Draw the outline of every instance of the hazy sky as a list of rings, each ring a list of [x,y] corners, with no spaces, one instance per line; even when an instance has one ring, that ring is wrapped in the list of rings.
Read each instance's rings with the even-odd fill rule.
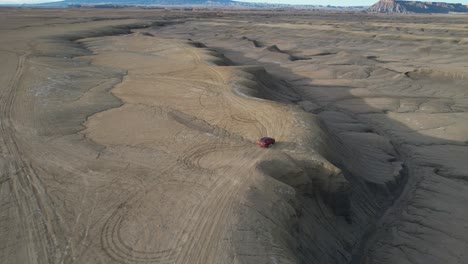
[[[31,3],[42,3],[46,2],[61,1],[61,0],[28,0],[0,0],[0,4],[14,4]]]
[[[346,6],[351,6],[372,5],[379,0],[239,0],[237,1],[252,2],[258,2],[277,3],[296,4],[319,5],[323,5]],[[34,3],[51,2],[55,0],[0,0],[0,4],[17,3]],[[444,1],[437,1],[440,2],[444,2],[468,4],[468,0],[448,0]],[[113,0],[102,0],[102,2],[109,2]],[[424,0],[429,1],[431,0]],[[55,1],[61,1],[57,0]]]

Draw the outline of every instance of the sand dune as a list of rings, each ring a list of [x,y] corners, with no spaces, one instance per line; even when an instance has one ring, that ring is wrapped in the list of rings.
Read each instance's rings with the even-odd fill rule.
[[[219,13],[129,9],[115,10],[52,10],[0,9],[2,21],[0,91],[0,196],[2,200],[0,252],[1,263],[429,263],[466,263],[467,215],[463,209],[466,199],[467,114],[466,18],[461,16],[400,17],[353,14],[253,11]],[[273,136],[278,142],[269,149],[260,149],[255,142],[262,136]]]

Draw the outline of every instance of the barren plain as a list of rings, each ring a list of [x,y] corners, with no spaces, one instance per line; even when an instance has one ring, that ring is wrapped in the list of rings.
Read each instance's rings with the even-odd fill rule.
[[[47,9],[0,8],[0,263],[185,263],[190,264],[357,263],[468,263],[468,43],[468,17],[463,15],[397,16],[295,11],[242,11],[228,10],[198,11],[126,9]],[[260,149],[255,142],[262,136],[273,136],[277,142],[272,148]]]

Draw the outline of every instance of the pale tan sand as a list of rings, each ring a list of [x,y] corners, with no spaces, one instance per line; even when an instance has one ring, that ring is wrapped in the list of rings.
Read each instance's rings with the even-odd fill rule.
[[[0,9],[0,56],[2,60],[0,79],[0,172],[0,263],[411,263],[467,263],[466,199],[467,153],[467,62],[466,16],[377,16],[354,14],[254,11],[214,13],[130,9],[116,10],[81,9],[71,10]],[[270,149],[260,149],[255,142],[262,136],[274,136],[278,142]]]

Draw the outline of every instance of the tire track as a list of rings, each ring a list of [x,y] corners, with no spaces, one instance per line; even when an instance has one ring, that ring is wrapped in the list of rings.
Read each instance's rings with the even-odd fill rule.
[[[195,48],[179,45],[175,42],[173,46],[180,47],[181,56],[193,56],[169,73],[159,74],[155,78],[162,88],[170,89],[167,101],[148,102],[150,106],[161,105],[174,109],[167,116],[201,135],[195,139],[201,142],[188,141],[183,143],[174,158],[177,166],[166,172],[168,179],[178,179],[180,175],[189,175],[174,185],[178,190],[170,190],[168,182],[160,182],[139,190],[131,197],[112,209],[101,230],[101,246],[108,256],[115,262],[154,263],[219,263],[235,252],[228,238],[232,235],[232,226],[238,216],[234,211],[244,198],[243,194],[249,190],[248,185],[256,174],[255,163],[269,152],[257,148],[252,142],[237,134],[249,130],[262,134],[267,130],[262,122],[275,123],[273,120],[259,122],[258,117],[271,118],[266,111],[275,109],[262,106],[261,114],[256,112],[257,101],[236,96],[222,74],[232,69],[206,65]],[[152,212],[137,214],[150,200]],[[165,95],[163,90],[158,90],[154,95]],[[157,192],[153,198],[145,195],[152,192]],[[179,105],[174,103],[183,100],[184,104]],[[158,208],[161,208],[161,215],[157,215]],[[143,98],[145,90],[139,95]],[[176,205],[170,201],[179,201]],[[155,225],[169,223],[165,226]],[[198,184],[204,184],[199,189]],[[210,134],[207,138],[201,137]],[[146,218],[139,219],[140,215]]]
[[[203,194],[206,190],[206,187],[198,185],[192,185],[191,183],[177,182],[171,182],[159,182],[148,187],[144,190],[137,193],[120,204],[107,220],[105,223],[101,233],[101,244],[105,252],[115,261],[125,263],[129,262],[138,263],[174,263],[176,256],[181,250],[182,245],[186,242],[182,239],[183,233],[179,233],[179,235],[170,241],[164,241],[162,238],[158,239],[164,247],[164,249],[153,251],[138,250],[127,245],[124,238],[122,236],[122,232],[126,218],[130,215],[133,208],[141,204],[148,192],[156,192],[161,193],[173,199],[177,199],[176,192],[190,193],[189,201],[200,204],[203,199]],[[191,219],[199,206],[194,206],[183,212],[185,216],[181,219]],[[159,235],[156,232],[155,236]]]
[[[252,175],[252,171],[248,170],[262,155],[259,155],[255,158],[250,159],[246,156],[241,163],[234,167],[227,168],[224,172],[222,180],[219,180],[218,183],[211,188],[209,196],[205,199],[200,214],[204,216],[204,221],[199,221],[188,229],[193,231],[190,234],[191,238],[188,243],[184,246],[184,250],[178,256],[175,263],[215,263],[212,257],[217,258],[213,254],[212,249],[218,244],[223,233],[226,227],[232,224],[232,217],[233,204],[242,190],[247,190],[246,185]],[[232,185],[231,179],[236,179],[237,183]],[[244,175],[241,177],[238,175]]]
[[[9,169],[5,172],[10,180],[8,181],[9,195],[14,197],[15,205],[17,209],[17,219],[21,226],[22,237],[27,241],[24,243],[27,248],[27,259],[33,262],[37,261],[47,263],[57,263],[61,257],[59,242],[59,238],[53,232],[61,228],[57,225],[51,226],[51,223],[58,223],[54,212],[49,206],[48,199],[41,181],[31,163],[23,152],[18,141],[17,134],[13,121],[13,112],[15,108],[15,102],[19,101],[21,106],[21,98],[17,98],[17,94],[19,90],[19,86],[25,67],[26,62],[30,53],[29,51],[19,56],[16,72],[10,81],[0,95],[0,127],[1,147],[8,158],[6,159]]]
[[[216,143],[214,144],[205,144],[197,145],[185,151],[177,160],[178,164],[183,168],[187,170],[192,170],[200,172],[207,172],[211,173],[217,168],[206,168],[201,165],[201,161],[206,155],[211,154],[217,151],[230,150],[236,150],[241,149],[246,147],[246,144],[235,146],[227,146],[221,143]]]

